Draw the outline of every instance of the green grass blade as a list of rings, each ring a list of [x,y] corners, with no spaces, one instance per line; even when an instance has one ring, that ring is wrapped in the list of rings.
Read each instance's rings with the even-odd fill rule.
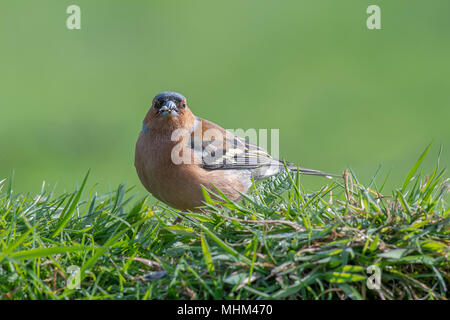
[[[415,173],[426,156],[432,145],[432,143],[430,143],[426,148],[414,165],[409,172],[403,183],[402,188],[402,193],[404,193],[406,189],[406,188],[411,180],[411,179]]]

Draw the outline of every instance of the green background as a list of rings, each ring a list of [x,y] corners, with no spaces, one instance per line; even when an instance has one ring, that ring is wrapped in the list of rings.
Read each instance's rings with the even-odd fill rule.
[[[450,0],[418,1],[334,1],[237,1],[86,1],[43,1],[1,0],[0,9],[0,180],[15,171],[15,191],[39,192],[43,179],[60,191],[73,189],[91,167],[90,184],[99,183],[97,190],[106,191],[123,182],[138,186],[139,193],[145,195],[134,170],[134,146],[144,117],[155,94],[169,89],[185,95],[194,113],[228,128],[280,128],[280,153],[283,158],[306,167],[335,172],[351,167],[364,183],[368,183],[380,164],[382,167],[379,183],[390,170],[389,188],[399,185],[420,154],[432,140],[435,144],[425,166],[429,171],[436,163],[439,146],[444,146],[440,165],[449,165],[450,73]],[[371,3],[381,6],[382,30],[368,30],[366,9]],[[74,3],[81,7],[81,30],[68,30],[66,7]],[[304,185],[311,190],[325,182],[322,178],[307,177]]]

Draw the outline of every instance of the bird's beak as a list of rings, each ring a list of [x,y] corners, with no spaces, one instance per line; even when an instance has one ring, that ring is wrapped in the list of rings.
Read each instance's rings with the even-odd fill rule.
[[[178,109],[175,103],[174,102],[169,100],[159,109],[159,114],[163,115],[164,116],[168,115],[173,116],[177,116],[178,114]]]

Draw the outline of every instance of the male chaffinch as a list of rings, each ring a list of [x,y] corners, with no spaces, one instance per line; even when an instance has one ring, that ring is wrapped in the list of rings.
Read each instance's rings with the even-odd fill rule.
[[[149,110],[144,119],[142,128],[135,148],[135,166],[140,180],[146,189],[159,200],[177,209],[184,210],[199,211],[198,207],[204,206],[204,198],[201,187],[214,191],[216,187],[230,199],[236,202],[242,198],[240,193],[246,193],[252,184],[252,179],[257,180],[267,178],[285,169],[283,162],[270,156],[265,150],[235,135],[212,122],[196,117],[187,106],[186,98],[181,94],[174,92],[164,92],[155,96]],[[298,170],[303,174],[326,176],[338,176],[319,171],[296,167],[288,163],[288,169]]]

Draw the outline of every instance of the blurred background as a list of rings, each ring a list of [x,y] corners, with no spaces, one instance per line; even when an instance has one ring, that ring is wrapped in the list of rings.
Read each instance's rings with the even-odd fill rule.
[[[433,147],[425,163],[425,169],[431,171],[435,166],[440,145],[444,147],[440,160],[443,167],[450,163],[450,1],[378,0],[265,1],[257,0],[199,1],[39,0],[1,0],[0,6],[0,180],[15,172],[14,191],[38,193],[44,180],[59,192],[73,190],[91,168],[90,186],[98,182],[97,191],[109,191],[124,182],[136,186],[140,194],[145,195],[134,169],[134,147],[143,119],[155,94],[165,90],[177,91],[185,95],[194,113],[228,128],[280,128],[280,156],[302,166],[337,173],[350,166],[363,183],[369,183],[380,165],[379,185],[391,171],[387,187],[400,186],[409,170],[429,143],[433,141]],[[368,30],[366,9],[371,3],[381,6],[382,30]],[[71,3],[81,7],[81,30],[68,30],[66,9]],[[329,181],[314,177],[304,179],[305,188],[311,190]]]

